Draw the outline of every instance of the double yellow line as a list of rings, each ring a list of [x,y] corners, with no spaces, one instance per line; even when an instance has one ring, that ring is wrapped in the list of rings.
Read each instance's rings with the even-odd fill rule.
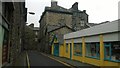
[[[30,68],[30,61],[28,55],[28,53],[26,51],[27,63],[28,68]]]

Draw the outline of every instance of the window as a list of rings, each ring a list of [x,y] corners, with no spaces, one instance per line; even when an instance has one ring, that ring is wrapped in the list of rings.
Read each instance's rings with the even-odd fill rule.
[[[81,26],[84,26],[84,21],[81,21]]]
[[[78,55],[82,56],[82,43],[75,43],[74,46],[74,55]]]
[[[20,34],[20,27],[18,25],[18,37]]]
[[[36,30],[35,34],[38,35],[38,32]]]
[[[7,30],[4,30],[4,34],[3,43],[3,49],[2,53],[3,55],[2,62],[5,63],[8,59],[8,41],[9,35],[7,34],[9,34]]]
[[[116,42],[105,42],[104,45],[104,59],[106,60],[113,61],[120,62],[120,43]]]
[[[45,36],[47,33],[47,27],[45,30]]]
[[[66,53],[68,53],[68,42],[66,45]]]
[[[86,56],[89,57],[94,58],[98,58],[99,60],[100,56],[100,47],[99,43],[95,42],[97,43],[93,42],[95,43],[86,43]]]
[[[112,55],[111,59],[115,61],[119,61],[120,63],[120,43],[116,42],[113,42],[111,48]]]
[[[104,44],[105,48],[104,50],[105,54],[104,52],[105,56],[104,55],[105,59],[106,60],[110,60],[111,58],[111,44],[109,43],[110,44],[106,43]]]

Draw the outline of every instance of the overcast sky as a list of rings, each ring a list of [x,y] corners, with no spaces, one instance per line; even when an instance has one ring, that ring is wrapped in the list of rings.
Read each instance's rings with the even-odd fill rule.
[[[63,7],[65,8],[69,8],[67,9],[71,8],[72,4],[76,2],[78,2],[78,6],[79,10],[86,10],[86,12],[89,16],[89,23],[100,23],[106,21],[113,21],[118,19],[118,3],[120,0],[55,0],[58,1],[58,5]],[[51,0],[26,0],[26,7],[28,8],[28,12],[34,12],[35,14],[36,15],[32,15],[28,14],[27,21],[28,24],[33,23],[34,23],[36,27],[39,27],[39,22],[38,22],[40,19],[40,15],[41,17],[42,12],[44,12],[45,5],[46,6],[51,6]]]

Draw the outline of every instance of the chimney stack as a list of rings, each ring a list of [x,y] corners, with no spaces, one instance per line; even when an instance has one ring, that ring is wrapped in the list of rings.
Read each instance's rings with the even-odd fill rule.
[[[29,26],[32,28],[34,28],[34,24],[32,22]]]
[[[72,7],[74,10],[78,10],[78,2],[75,2],[72,6]]]
[[[86,10],[83,10],[84,13],[86,13]]]
[[[57,1],[53,0],[51,0],[51,7],[56,7],[57,5]]]

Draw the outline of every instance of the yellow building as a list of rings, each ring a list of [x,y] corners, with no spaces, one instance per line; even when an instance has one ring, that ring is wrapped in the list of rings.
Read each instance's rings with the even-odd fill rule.
[[[75,32],[69,33],[64,35],[64,45],[61,45],[59,49],[60,51],[59,50],[59,55],[60,57],[64,57],[75,60],[85,63],[86,63],[97,66],[109,66],[113,68],[114,65],[114,68],[119,68],[120,66],[120,42],[119,38],[120,30],[118,30],[118,20],[117,20],[115,21],[114,21],[106,23],[91,27],[92,28],[85,29]],[[55,46],[54,44],[53,46]]]

